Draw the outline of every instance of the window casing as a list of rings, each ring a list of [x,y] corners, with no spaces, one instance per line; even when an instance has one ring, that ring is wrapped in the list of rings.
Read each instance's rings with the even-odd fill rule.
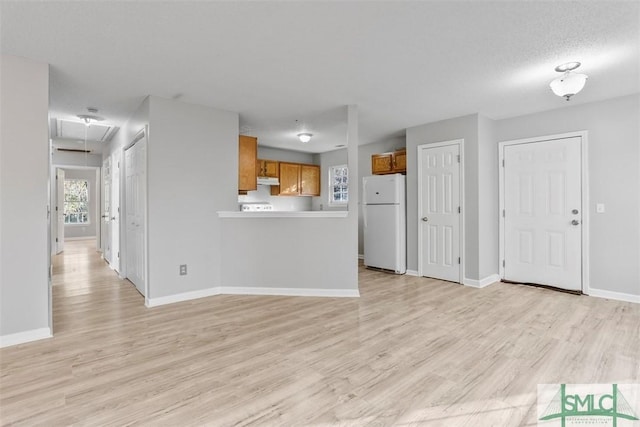
[[[329,206],[346,206],[348,203],[348,169],[347,165],[339,165],[337,166],[333,166],[329,168],[329,201]]]
[[[64,224],[72,225],[77,224],[90,224],[89,209],[89,183],[87,180],[79,179],[65,179],[64,186]]]

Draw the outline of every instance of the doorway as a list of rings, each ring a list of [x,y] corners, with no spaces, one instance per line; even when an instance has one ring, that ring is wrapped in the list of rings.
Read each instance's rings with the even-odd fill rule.
[[[463,152],[464,140],[455,140],[437,143],[420,145],[418,151],[418,275],[461,283],[464,276],[462,259],[464,236],[462,207],[463,195]]]
[[[503,142],[499,143],[500,169],[500,277],[507,281],[550,286],[570,291],[587,293],[588,287],[587,261],[588,251],[588,198],[586,149],[587,132],[576,132],[566,134]]]

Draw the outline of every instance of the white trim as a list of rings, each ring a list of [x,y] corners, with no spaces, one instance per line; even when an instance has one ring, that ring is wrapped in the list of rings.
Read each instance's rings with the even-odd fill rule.
[[[500,276],[497,274],[492,274],[480,280],[468,279],[467,277],[463,281],[463,285],[476,288],[483,288],[500,281]]]
[[[17,333],[0,336],[0,348],[16,345],[52,337],[51,328],[47,327]]]
[[[504,218],[501,213],[504,208],[504,167],[501,166],[504,159],[504,146],[540,142],[578,137],[581,139],[581,197],[582,203],[581,207],[582,213],[581,260],[582,264],[581,269],[582,282],[581,284],[582,292],[586,294],[590,294],[589,261],[589,201],[588,146],[588,131],[584,130],[565,133],[514,140],[498,142],[499,166],[499,273],[500,279],[504,278],[504,268],[502,262],[505,258],[504,247]]]
[[[152,298],[146,298],[145,305],[147,307],[153,307],[175,303],[207,297],[218,295],[220,294],[220,287],[214,287],[200,290],[181,293],[162,297]]]
[[[437,148],[445,146],[458,145],[460,158],[459,169],[460,203],[461,213],[459,219],[460,234],[459,239],[460,256],[461,260],[459,270],[459,278],[458,283],[463,284],[463,279],[465,276],[465,217],[466,213],[465,204],[465,183],[464,164],[465,160],[464,145],[464,139],[451,140],[439,142],[422,144],[417,146],[418,198],[418,222],[421,218],[422,194],[422,154],[423,149]],[[423,257],[422,250],[422,244],[423,236],[422,227],[418,226],[418,270],[416,275],[421,277],[424,276],[422,262]]]
[[[636,295],[617,292],[605,290],[590,288],[590,292],[588,295],[592,297],[603,298],[620,301],[635,303],[640,303],[640,295]]]
[[[217,213],[219,218],[292,218],[290,217],[299,218],[344,218],[348,216],[348,210],[340,210],[338,211],[266,211],[252,212],[230,211],[218,211]]]
[[[412,276],[419,277],[418,271],[414,270],[411,270],[407,269],[405,274],[408,276]]]
[[[364,258],[364,254],[358,254],[358,259],[363,260]]]
[[[220,288],[222,294],[229,295],[260,295],[283,296],[295,296],[318,297],[359,297],[360,295],[358,289],[328,289],[306,288],[283,288],[261,287],[230,287],[226,286]]]
[[[97,239],[97,237],[95,236],[81,236],[77,237],[65,237],[65,241],[71,241],[90,240]]]

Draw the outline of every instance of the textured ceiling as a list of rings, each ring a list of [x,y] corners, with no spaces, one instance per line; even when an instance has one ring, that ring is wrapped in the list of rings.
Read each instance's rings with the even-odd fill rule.
[[[315,135],[308,150],[335,147],[344,126],[325,131],[326,117],[348,103],[360,105],[360,144],[402,135],[407,127],[477,112],[496,119],[640,92],[640,2],[576,2],[460,2],[290,2],[134,1],[0,2],[0,40],[2,52],[51,63],[51,109],[54,117],[75,116],[90,106],[99,107],[101,115],[119,127],[148,94],[240,112],[241,126],[268,145],[301,148],[295,140],[296,119],[304,121]],[[568,103],[552,94],[547,84],[557,75],[552,68],[567,61],[582,61],[580,71],[590,75],[585,89]]]

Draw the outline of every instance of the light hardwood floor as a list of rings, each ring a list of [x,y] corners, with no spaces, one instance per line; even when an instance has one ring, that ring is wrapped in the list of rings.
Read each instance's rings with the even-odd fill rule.
[[[254,296],[218,296],[149,309],[130,282],[120,280],[100,259],[91,242],[70,242],[54,264],[54,338],[1,349],[0,416],[3,425],[168,425],[364,426],[512,426],[536,424],[536,386],[540,383],[640,383],[640,305],[500,283],[480,290],[435,280],[360,270],[360,299]]]

